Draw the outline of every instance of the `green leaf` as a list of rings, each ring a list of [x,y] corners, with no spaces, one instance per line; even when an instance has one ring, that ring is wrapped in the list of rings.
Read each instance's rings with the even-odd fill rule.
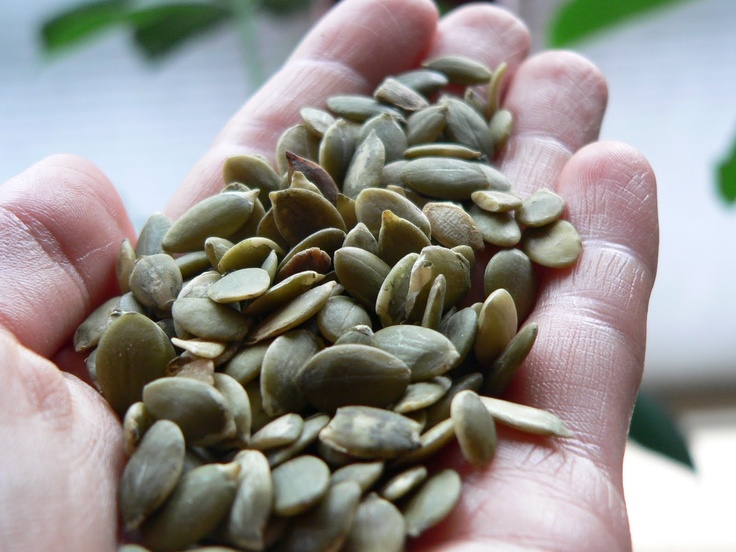
[[[151,60],[159,59],[170,53],[188,41],[213,29],[230,18],[231,14],[226,8],[209,4],[195,3],[173,3],[135,10],[130,14],[129,19],[134,28],[134,39],[136,44],[147,58]]]
[[[42,48],[46,53],[55,54],[86,41],[115,26],[125,22],[128,12],[128,0],[99,0],[78,5],[52,16],[43,23],[40,32]]]
[[[730,153],[720,161],[717,167],[717,185],[720,196],[726,204],[733,205],[736,201],[736,137],[735,135]]]
[[[265,10],[275,15],[286,15],[300,11],[308,8],[309,3],[302,0],[264,0],[262,5]]]
[[[552,19],[548,34],[548,42],[551,47],[566,47],[583,39],[637,17],[662,8],[682,3],[687,0],[569,0],[560,7]]]
[[[648,395],[640,392],[636,401],[629,431],[629,437],[643,446],[683,464],[694,470],[694,465],[684,437],[663,407]]]

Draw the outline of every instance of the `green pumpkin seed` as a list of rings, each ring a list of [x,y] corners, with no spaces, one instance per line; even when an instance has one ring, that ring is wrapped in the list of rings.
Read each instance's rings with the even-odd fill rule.
[[[347,541],[342,549],[346,552],[365,552],[369,551],[400,552],[404,549],[404,545],[406,526],[401,512],[390,502],[374,495],[369,497],[359,505]]]
[[[505,109],[501,109],[496,112],[490,120],[489,125],[489,132],[495,148],[498,149],[504,148],[513,130],[514,124],[514,117],[511,111]]]
[[[401,456],[391,463],[390,467],[393,469],[422,462],[433,456],[453,440],[455,436],[455,432],[453,423],[451,419],[446,419],[441,421],[421,434],[419,447]]]
[[[394,117],[386,113],[375,116],[365,121],[361,127],[358,137],[359,144],[368,138],[371,132],[375,131],[376,135],[384,146],[384,165],[391,162],[402,159],[407,146],[407,140],[405,132]]]
[[[336,282],[326,282],[303,293],[291,301],[273,311],[250,332],[247,339],[247,344],[251,344],[278,336],[298,326],[316,314],[324,305],[337,284]]]
[[[447,98],[443,101],[448,106],[447,121],[444,132],[449,140],[479,151],[487,158],[493,158],[493,144],[487,123],[481,114],[475,109],[464,102],[453,98]]]
[[[536,300],[537,290],[537,281],[532,262],[526,254],[518,249],[510,249],[497,252],[489,261],[484,272],[484,291],[487,296],[497,289],[504,288],[510,293],[516,306],[519,322],[525,320],[533,307]]]
[[[320,282],[325,276],[314,271],[305,271],[285,278],[270,288],[262,295],[253,301],[243,310],[244,314],[255,316],[261,315],[272,311],[279,307],[287,304],[310,289],[316,283]]]
[[[537,227],[546,225],[551,223],[558,219],[562,214],[565,204],[563,198],[546,188],[543,188],[538,190],[526,199],[518,210],[516,216],[520,223],[529,226]]]
[[[324,414],[318,414],[306,419],[305,420],[302,432],[298,439],[292,444],[287,446],[269,451],[266,454],[269,464],[272,468],[279,465],[288,460],[295,457],[316,441],[320,432],[330,421],[330,417]]]
[[[217,269],[220,260],[225,253],[234,245],[231,241],[224,238],[210,237],[205,240],[204,249],[212,268]]]
[[[466,57],[458,55],[447,55],[427,61],[422,64],[425,67],[445,74],[451,83],[461,85],[486,84],[490,79],[492,75],[492,71],[482,63]]]
[[[226,349],[226,345],[224,343],[220,342],[204,340],[196,338],[195,339],[185,340],[174,337],[172,340],[172,344],[179,348],[184,350],[198,357],[212,360],[218,357],[224,353]]]
[[[450,82],[443,72],[422,68],[401,73],[394,78],[401,83],[426,96],[433,94],[446,86]]]
[[[419,425],[411,419],[390,411],[366,406],[347,406],[338,409],[335,415],[319,434],[319,439],[333,448],[357,458],[370,459],[388,459],[416,449],[420,446],[418,429]]]
[[[375,90],[373,94],[374,98],[380,102],[392,105],[401,109],[412,112],[428,107],[429,103],[425,97],[407,85],[396,79],[388,76]]]
[[[304,189],[291,188],[276,192],[272,192],[270,196],[272,202],[275,222],[280,233],[290,245],[295,245],[315,232],[327,228],[337,228],[345,232],[346,228],[339,212],[328,200],[319,195]]]
[[[222,273],[247,268],[260,267],[272,252],[276,252],[277,255],[283,256],[285,252],[279,244],[269,238],[256,236],[247,238],[240,241],[227,250],[220,259],[217,266],[217,270]]]
[[[126,293],[130,290],[129,285],[129,278],[135,264],[136,259],[136,255],[132,245],[129,239],[125,238],[122,242],[115,263],[115,273],[120,293]]]
[[[535,228],[529,227],[524,232],[521,247],[531,260],[543,266],[553,268],[562,268],[569,267],[577,261],[582,249],[582,240],[576,229],[566,220],[557,220],[547,225]]]
[[[360,489],[357,483],[350,481],[346,481],[330,488],[318,506],[296,520],[285,537],[278,542],[278,549],[283,552],[315,552],[340,550],[348,536],[360,499]]]
[[[164,236],[162,242],[164,250],[171,253],[179,253],[198,250],[203,248],[206,239],[213,236],[227,238],[247,222],[253,210],[254,202],[259,191],[254,191],[243,193],[231,192],[214,195],[196,204],[183,214],[178,220],[174,222]]]
[[[100,340],[95,357],[96,380],[104,397],[117,413],[122,416],[130,405],[140,400],[141,393],[145,385],[163,375],[167,363],[176,356],[174,349],[164,331],[147,317],[137,313],[123,313],[109,324],[108,328]]]
[[[476,251],[482,250],[484,246],[483,237],[474,220],[460,205],[446,202],[430,202],[425,205],[422,211],[430,221],[432,237],[438,242],[449,249],[458,245],[467,245]]]
[[[451,417],[456,437],[463,455],[470,464],[479,467],[486,466],[492,459],[496,451],[497,439],[494,419],[474,391],[467,390],[456,394],[451,403]]]
[[[512,193],[492,190],[482,190],[471,194],[472,201],[479,207],[485,211],[494,212],[505,212],[517,209],[522,205],[522,201],[519,197]]]
[[[357,325],[371,326],[372,324],[369,313],[359,304],[352,298],[345,296],[330,297],[317,316],[317,322],[321,335],[330,342],[333,343],[347,330]]]
[[[437,474],[428,479],[408,502],[402,510],[406,524],[406,533],[411,537],[417,537],[430,528],[436,525],[449,515],[459,500],[462,488],[462,482],[458,473],[453,470],[447,469]]]
[[[474,349],[476,358],[481,365],[488,365],[499,356],[508,345],[516,334],[518,327],[518,318],[513,298],[507,290],[501,288],[492,292],[485,300],[478,317],[478,329]]]
[[[426,467],[419,465],[407,469],[399,473],[386,482],[379,491],[380,496],[392,502],[396,502],[407,495],[417,487],[426,479],[428,472]]]
[[[270,287],[271,279],[268,273],[264,270],[260,268],[245,268],[228,273],[219,280],[211,285],[208,290],[208,297],[218,303],[232,303],[255,298],[261,296]]]
[[[374,129],[358,146],[345,175],[342,188],[343,195],[355,199],[362,190],[379,187],[383,167],[386,161],[386,150],[384,144]]]
[[[231,360],[226,363],[223,371],[232,377],[243,386],[245,386],[254,380],[259,377],[263,360],[267,349],[271,342],[266,341],[251,346],[240,349]]]
[[[269,208],[268,193],[281,189],[281,180],[279,176],[268,161],[261,156],[255,155],[240,155],[227,158],[223,167],[223,179],[226,184],[234,182],[242,183],[251,188],[256,188],[260,190],[258,197],[264,204],[265,208]]]
[[[276,147],[276,157],[278,173],[283,174],[287,173],[289,168],[286,156],[287,151],[291,152],[300,156],[314,161],[318,160],[319,145],[320,141],[318,137],[310,132],[304,124],[297,124],[287,129],[280,137]]]
[[[358,325],[343,333],[334,344],[336,345],[351,344],[359,344],[371,346],[375,346],[373,338],[373,332],[371,326],[362,325]]]
[[[164,552],[181,550],[186,548],[208,535],[226,516],[232,504],[237,488],[236,480],[239,472],[239,465],[232,464],[210,464],[196,468],[185,474],[165,505],[141,527],[141,533],[143,544],[155,550]]]
[[[267,524],[273,508],[273,486],[270,467],[266,458],[261,452],[254,450],[243,450],[236,455],[233,461],[240,466],[238,486],[227,520],[226,533],[229,541],[238,546],[247,550],[265,550],[264,538]]]
[[[445,128],[447,121],[448,106],[443,104],[441,105],[434,105],[416,112],[411,115],[407,120],[407,126],[406,133],[408,146],[415,146],[435,142],[442,134]]]
[[[336,120],[331,114],[321,109],[307,107],[300,109],[300,114],[307,129],[313,134],[321,138]]]
[[[252,416],[250,404],[250,400],[243,386],[236,380],[230,376],[224,373],[214,373],[214,387],[221,393],[227,404],[229,410],[232,414],[235,427],[235,434],[234,438],[237,444],[241,446],[249,441],[251,433],[251,428]]]
[[[76,352],[83,352],[97,346],[108,325],[111,320],[112,313],[118,308],[120,301],[120,297],[114,297],[106,301],[94,310],[77,329],[73,337],[73,343]]]
[[[143,403],[139,401],[131,405],[127,410],[123,419],[123,434],[125,451],[128,456],[132,456],[144,435],[155,421],[148,413]]]
[[[379,255],[379,249],[377,240],[364,223],[360,222],[346,235],[343,245],[345,247],[357,247],[365,250],[374,255]]]
[[[484,383],[484,390],[491,395],[500,395],[504,392],[530,351],[536,338],[538,331],[538,327],[536,323],[530,323],[520,329],[504,350],[489,368]]]
[[[186,253],[179,256],[175,259],[177,265],[184,279],[189,279],[211,268],[212,268],[208,255],[205,251],[196,251],[194,252]]]
[[[343,247],[336,252],[333,260],[335,271],[340,282],[351,296],[366,306],[370,308],[375,304],[378,293],[391,268],[378,257],[362,249],[351,247]]]
[[[546,436],[555,436],[567,438],[572,437],[572,433],[558,417],[547,411],[491,397],[480,397],[482,403],[495,420],[505,425],[524,432]]]
[[[332,96],[327,99],[327,107],[338,116],[345,119],[356,122],[361,123],[374,116],[383,113],[387,113],[397,118],[398,120],[403,121],[403,117],[400,111],[388,105],[378,102],[373,97],[355,94],[351,95],[336,95]]]
[[[469,160],[479,160],[483,155],[481,152],[461,144],[445,143],[423,143],[412,146],[405,150],[404,155],[407,159],[412,159],[422,157],[448,157]]]
[[[419,208],[406,198],[393,191],[377,188],[363,190],[356,199],[356,215],[359,222],[363,222],[374,235],[378,235],[383,221],[382,215],[384,211],[390,211],[397,216],[410,222],[420,229],[429,238],[431,227],[429,221]]]
[[[357,138],[359,126],[340,118],[335,121],[325,132],[319,147],[319,163],[332,177],[335,182],[342,183],[344,179],[351,161],[354,155],[357,145]]]
[[[401,184],[400,172],[402,167],[407,163],[405,159],[400,160],[385,164],[382,170],[380,186],[382,188],[387,188],[390,186],[397,186]]]
[[[418,253],[410,253],[396,263],[385,278],[378,292],[375,304],[375,311],[384,327],[403,323],[409,315],[406,311],[406,300],[409,289],[412,268],[419,257]]]
[[[403,361],[393,355],[379,349],[360,344],[346,344],[329,347],[312,356],[297,373],[296,383],[303,396],[316,408],[324,412],[333,412],[340,407],[353,404],[381,407],[388,406],[402,396],[409,382],[410,376],[409,368]]]
[[[331,257],[337,249],[343,245],[346,235],[343,230],[336,228],[326,228],[313,233],[292,247],[283,258],[279,266],[279,270],[296,255],[309,249],[318,248],[325,252]]]
[[[172,220],[166,215],[159,213],[155,213],[149,217],[143,227],[141,228],[135,248],[135,254],[137,258],[148,255],[156,254],[164,252],[162,244],[164,236],[172,224]]]
[[[266,238],[276,243],[284,250],[288,250],[290,247],[284,238],[280,233],[276,225],[273,208],[270,208],[264,215],[259,222],[256,232],[257,237]]]
[[[320,349],[320,344],[314,334],[306,330],[301,329],[291,331],[277,337],[268,348],[262,362],[261,373],[261,391],[263,408],[271,416],[302,411],[307,405],[307,399],[301,393],[297,384],[297,376],[300,370]]]
[[[486,119],[491,119],[499,110],[501,103],[500,99],[503,87],[504,79],[508,66],[507,62],[502,62],[493,70],[487,91],[487,99],[485,113]]]
[[[304,422],[303,418],[297,414],[293,413],[288,413],[270,422],[261,428],[253,435],[248,444],[250,448],[263,451],[270,449],[289,445],[294,443],[301,434],[303,428]]]
[[[439,331],[451,341],[460,355],[459,363],[463,362],[473,347],[476,339],[478,315],[473,308],[467,307],[452,315],[440,325]]]
[[[165,501],[173,491],[181,477],[184,463],[185,442],[183,434],[176,424],[164,419],[153,424],[141,441],[140,445],[130,458],[124,470],[120,481],[119,494],[120,510],[127,530],[132,531],[139,527],[141,523]]]
[[[178,377],[162,377],[146,385],[143,390],[143,401],[148,412],[158,420],[167,419],[176,423],[181,429],[188,443],[205,446],[212,444],[235,432],[233,416],[223,395],[212,386],[194,379]]]
[[[278,282],[297,274],[305,272],[314,272],[322,274],[329,272],[332,265],[332,260],[329,254],[317,247],[313,247],[305,250],[300,251],[289,258],[286,262],[281,264],[276,275],[276,281]]]
[[[379,461],[374,462],[367,462],[353,463],[343,466],[332,473],[330,484],[335,485],[345,481],[354,481],[359,484],[362,492],[366,492],[369,489],[376,483],[383,473],[384,463]]]
[[[378,236],[378,256],[391,266],[394,265],[407,255],[411,253],[418,253],[431,244],[429,237],[415,224],[395,214],[389,210],[384,210],[381,215],[381,224]]]
[[[490,188],[490,184],[481,164],[460,159],[440,157],[424,157],[410,160],[402,169],[401,178],[404,185],[421,194],[436,198],[462,201],[469,199],[473,192]]]
[[[164,312],[170,310],[171,306],[182,288],[183,280],[178,266],[172,257],[167,254],[157,254],[140,258],[135,264],[129,278],[130,289],[137,300],[144,306]]]
[[[242,339],[248,332],[252,322],[236,310],[226,305],[216,303],[208,298],[196,298],[184,297],[176,300],[172,307],[172,315],[175,322],[188,332],[203,339],[209,339],[219,341],[236,341]]]
[[[421,322],[421,326],[434,330],[438,330],[441,320],[444,308],[447,285],[444,275],[440,274],[435,277],[429,290],[425,310]]]
[[[445,377],[436,377],[426,381],[412,383],[408,386],[404,394],[398,402],[393,406],[393,410],[401,414],[405,414],[425,408],[437,402],[449,389],[452,383],[450,379]]]
[[[489,212],[482,209],[476,205],[472,205],[468,211],[481,235],[483,240],[488,243],[502,247],[512,247],[519,243],[521,239],[521,231],[516,220],[510,212]]]
[[[463,390],[469,389],[477,392],[481,388],[483,381],[483,376],[477,372],[462,376],[454,380],[450,388],[440,399],[430,406],[426,408],[427,415],[426,428],[431,428],[440,422],[449,418],[450,414],[451,401],[457,393]]]
[[[288,151],[285,153],[289,166],[289,172],[292,176],[292,187],[294,183],[293,177],[300,172],[306,180],[325,198],[334,205],[337,197],[340,191],[334,180],[331,176],[325,169],[315,162]]]
[[[278,269],[279,262],[278,257],[276,251],[272,250],[268,255],[260,267],[268,273],[269,279],[273,282],[276,276]]]
[[[319,502],[329,489],[330,473],[329,467],[320,459],[314,456],[304,455],[290,460],[273,469],[271,473],[274,493],[274,501],[273,510],[275,514],[282,516],[295,516],[307,510]]]
[[[268,414],[263,407],[263,399],[260,387],[260,377],[248,383],[248,384],[244,387],[248,396],[251,408],[251,431],[256,432],[272,420],[274,417]]]

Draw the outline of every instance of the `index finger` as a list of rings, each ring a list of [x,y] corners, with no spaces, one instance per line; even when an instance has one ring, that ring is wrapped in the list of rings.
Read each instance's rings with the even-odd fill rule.
[[[300,107],[321,105],[328,96],[338,92],[347,93],[367,90],[385,76],[416,65],[424,56],[434,35],[438,17],[435,5],[427,0],[346,0],[331,10],[305,38],[280,71],[267,82],[228,123],[205,155],[190,173],[165,210],[175,218],[194,203],[212,194],[223,185],[221,173],[224,162],[229,156],[246,153],[258,153],[272,159],[277,140],[281,132],[298,120]]]

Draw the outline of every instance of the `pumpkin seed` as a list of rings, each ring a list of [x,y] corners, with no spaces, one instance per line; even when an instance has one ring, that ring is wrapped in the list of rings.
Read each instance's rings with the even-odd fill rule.
[[[496,421],[518,430],[526,432],[545,436],[572,437],[572,433],[558,417],[547,411],[507,401],[501,399],[481,396],[480,398],[483,404]]]
[[[403,72],[394,78],[401,83],[427,96],[436,92],[447,85],[449,81],[445,74],[441,72],[424,68]]]
[[[406,133],[408,146],[414,146],[435,142],[442,134],[445,128],[447,121],[448,106],[444,104],[439,105],[433,105],[412,114],[407,120],[407,126]]]
[[[319,458],[309,455],[304,455],[287,461],[273,469],[271,473],[273,485],[274,497],[273,512],[281,516],[295,516],[307,510],[319,502],[329,489],[330,473],[329,467]]]
[[[254,450],[242,450],[232,460],[240,466],[240,472],[237,490],[227,520],[226,532],[228,539],[238,546],[247,550],[261,550],[265,548],[264,535],[268,521],[271,516],[273,504],[273,486],[270,468],[267,460],[261,452]]]
[[[183,282],[182,276],[178,266],[172,257],[167,254],[156,254],[140,258],[135,264],[130,274],[129,283],[131,291],[136,299],[144,306],[164,312],[170,310],[173,303],[182,288]]]
[[[164,252],[162,244],[164,236],[172,224],[172,220],[166,215],[159,213],[155,213],[150,216],[142,227],[137,240],[135,248],[136,259],[148,255],[156,254]]]
[[[327,112],[321,109],[307,107],[300,109],[300,114],[307,129],[317,136],[321,138],[329,128],[335,122],[335,118]]]
[[[352,121],[361,123],[373,116],[383,113],[391,114],[399,120],[403,121],[403,117],[400,111],[390,106],[379,102],[372,97],[355,94],[351,95],[333,95],[327,99],[327,107],[338,116]]]
[[[83,352],[97,346],[111,319],[110,318],[114,310],[118,308],[120,301],[120,297],[114,297],[106,301],[94,310],[76,330],[73,337],[73,343],[76,352]]]
[[[401,552],[404,548],[406,526],[401,512],[390,502],[373,494],[362,502],[358,507],[347,541],[342,549],[348,552],[365,552],[370,551]]]
[[[355,152],[357,145],[358,125],[349,122],[339,117],[324,133],[319,148],[319,163],[332,177],[335,182],[343,182],[349,166]]]
[[[390,266],[394,265],[407,255],[411,253],[418,253],[424,248],[431,245],[429,237],[415,224],[389,210],[384,210],[381,215],[381,224],[378,236],[378,256]]]
[[[258,197],[264,203],[264,207],[269,208],[268,193],[281,189],[281,180],[279,176],[266,159],[261,156],[255,155],[240,155],[227,158],[223,167],[223,179],[226,184],[234,182],[240,182],[252,188],[257,188],[261,191]]]
[[[338,484],[344,481],[352,480],[359,484],[362,492],[365,492],[372,487],[375,482],[381,477],[384,467],[384,463],[379,461],[374,462],[365,462],[353,463],[343,466],[332,473],[330,484],[333,485]]]
[[[378,86],[374,92],[374,98],[380,102],[386,103],[407,111],[413,112],[428,107],[429,103],[425,97],[407,85],[394,78],[388,77]]]
[[[123,419],[123,432],[125,452],[128,456],[132,456],[144,435],[155,421],[148,413],[143,403],[139,401],[131,405],[127,410]]]
[[[278,173],[283,174],[287,173],[289,168],[286,153],[288,151],[303,157],[314,161],[318,161],[319,142],[319,138],[310,132],[304,124],[297,124],[287,129],[280,137],[276,147],[276,157]]]
[[[565,268],[576,262],[582,250],[582,241],[580,236],[572,225],[567,220],[557,220],[549,224],[539,227],[529,227],[524,232],[521,247],[531,260],[543,266],[554,268]]]
[[[452,510],[459,500],[462,487],[462,482],[458,473],[453,470],[447,469],[429,478],[409,501],[402,511],[406,524],[406,534],[412,537],[418,536],[444,519]]]
[[[316,441],[320,432],[330,421],[330,417],[324,414],[318,414],[306,419],[305,420],[302,432],[297,440],[290,445],[269,451],[266,454],[269,464],[273,468],[294,457]]]
[[[378,139],[383,143],[384,149],[384,165],[403,158],[407,145],[407,140],[406,135],[402,127],[392,115],[386,113],[382,113],[371,118],[364,122],[360,130],[358,137],[359,144],[368,138],[371,132],[375,132]]]
[[[369,134],[357,147],[345,175],[342,188],[343,195],[354,200],[362,190],[379,186],[383,167],[386,161],[386,148],[374,129]]]
[[[220,259],[216,267],[219,272],[223,273],[246,268],[260,267],[272,252],[282,256],[286,253],[278,243],[268,238],[255,236],[249,237],[235,244],[224,253]]]
[[[530,323],[522,328],[518,332],[499,356],[489,368],[484,384],[484,388],[487,393],[491,395],[499,395],[503,393],[513,377],[516,373],[530,351],[538,333],[538,327],[536,323]]]
[[[486,466],[494,456],[497,443],[497,439],[494,419],[475,392],[468,390],[456,394],[451,403],[451,418],[456,437],[464,457],[471,464],[478,467]]]
[[[426,467],[419,465],[407,469],[394,476],[383,485],[379,492],[380,496],[392,502],[396,502],[407,495],[417,487],[426,479],[428,472]]]
[[[484,302],[478,317],[478,329],[474,349],[476,358],[480,364],[486,365],[496,359],[508,345],[516,334],[518,327],[518,319],[515,305],[512,297],[507,290],[500,288],[491,293]]]
[[[289,445],[295,442],[301,434],[303,428],[304,422],[303,418],[297,414],[293,413],[288,413],[270,422],[261,428],[253,435],[248,444],[250,448],[263,451],[273,448]]]
[[[516,307],[519,321],[525,320],[533,307],[536,300],[537,290],[537,279],[532,262],[526,254],[518,249],[500,250],[492,256],[488,263],[484,272],[484,291],[487,296],[497,289],[504,288],[511,294]]]

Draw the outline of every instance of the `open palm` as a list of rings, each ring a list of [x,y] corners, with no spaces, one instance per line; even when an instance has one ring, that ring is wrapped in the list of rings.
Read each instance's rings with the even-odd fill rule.
[[[493,67],[506,60],[510,68],[503,105],[515,113],[516,125],[499,166],[524,196],[543,186],[555,189],[567,202],[566,216],[583,236],[583,253],[574,268],[543,275],[536,307],[530,317],[540,328],[536,344],[508,394],[512,400],[554,411],[576,435],[570,439],[539,439],[501,429],[501,443],[493,463],[484,470],[469,468],[454,449],[440,459],[463,474],[464,495],[452,516],[417,542],[421,550],[627,550],[631,544],[620,473],[628,424],[643,365],[648,301],[656,270],[658,235],[655,179],[643,156],[625,144],[596,142],[607,98],[605,80],[589,62],[572,53],[548,52],[527,59],[530,41],[525,27],[509,13],[481,3],[460,9],[438,21],[435,7],[426,0],[345,0],[316,26],[284,66],[226,126],[168,206],[167,213],[176,218],[192,203],[221,189],[221,165],[228,156],[256,152],[272,157],[279,133],[298,120],[300,107],[323,105],[326,96],[340,92],[370,92],[383,77],[417,66],[422,59],[448,53],[468,55]],[[116,485],[124,459],[119,422],[96,391],[72,374],[82,375],[81,360],[69,346],[75,328],[95,306],[116,292],[113,265],[121,240],[134,234],[119,197],[107,179],[83,159],[59,155],[42,162],[0,187],[0,322],[0,438],[5,445],[0,458],[0,541],[7,550],[113,550],[117,543]]]

